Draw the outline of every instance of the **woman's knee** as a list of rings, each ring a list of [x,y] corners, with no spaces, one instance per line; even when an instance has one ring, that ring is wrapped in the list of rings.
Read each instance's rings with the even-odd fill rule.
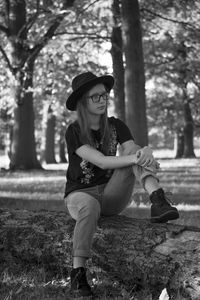
[[[87,200],[83,202],[80,208],[79,213],[84,213],[84,215],[86,215],[90,217],[99,218],[100,214],[100,209],[101,211],[100,205],[97,199],[94,198],[90,196]]]
[[[83,214],[86,215],[95,216],[97,219],[100,215],[100,205],[97,199],[88,194],[81,192],[72,192],[65,200],[65,204],[71,216],[76,220]]]

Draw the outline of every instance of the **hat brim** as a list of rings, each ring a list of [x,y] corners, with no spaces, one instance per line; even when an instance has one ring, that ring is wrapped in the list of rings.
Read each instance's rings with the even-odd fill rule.
[[[90,81],[89,81],[83,85],[73,92],[72,93],[68,98],[66,102],[66,106],[68,110],[75,111],[76,109],[77,103],[80,99],[84,93],[86,93],[91,88],[97,84],[101,83],[105,85],[109,90],[109,92],[112,88],[114,84],[114,78],[110,75],[107,75],[103,76],[97,77]]]

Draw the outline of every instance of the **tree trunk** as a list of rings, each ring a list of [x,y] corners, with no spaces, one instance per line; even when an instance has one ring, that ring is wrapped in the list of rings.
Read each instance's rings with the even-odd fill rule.
[[[184,149],[184,135],[183,130],[179,129],[181,130],[177,130],[175,137],[174,144],[175,158],[181,158],[183,157]]]
[[[65,163],[67,162],[66,155],[66,150],[65,152],[66,147],[64,146],[66,146],[65,139],[65,134],[66,128],[61,125],[62,126],[60,132],[59,148],[59,153],[60,161],[61,163]]]
[[[55,132],[56,118],[54,114],[53,113],[51,106],[50,105],[48,112],[47,123],[46,134],[45,151],[45,160],[47,164],[56,163],[55,156]]]
[[[193,141],[193,130],[194,132],[193,124],[193,120],[189,103],[187,101],[184,105],[184,115],[185,119],[184,134],[184,152],[183,156],[187,158],[191,158],[195,157]]]
[[[25,0],[15,1],[17,0],[11,0],[9,1],[5,1],[6,4],[2,6],[2,22],[5,21],[5,27],[1,23],[0,30],[6,34],[9,44],[8,50],[3,50],[4,55],[3,56],[7,64],[8,68],[12,74],[14,79],[12,82],[15,101],[16,105],[14,113],[14,119],[13,138],[11,148],[11,156],[10,167],[13,169],[26,169],[41,168],[41,166],[37,159],[36,152],[36,146],[34,134],[34,122],[33,99],[32,91],[33,85],[32,79],[33,75],[34,63],[39,53],[53,36],[55,32],[67,14],[57,14],[57,16],[45,32],[44,35],[39,38],[39,41],[32,45],[33,38],[30,42],[27,36],[28,32],[36,21],[39,14],[34,12],[34,18],[32,14],[27,23],[27,9]],[[60,5],[60,9],[65,10],[72,6],[73,6],[74,0],[66,0]],[[44,5],[51,6],[51,2],[47,1]],[[38,0],[37,1],[38,9],[40,5]],[[9,55],[7,55],[6,51],[10,51]],[[47,10],[49,15],[49,10]]]
[[[194,122],[192,116],[189,102],[187,88],[188,80],[188,76],[187,47],[185,41],[181,41],[179,45],[178,52],[179,58],[180,56],[179,71],[179,83],[182,89],[183,104],[184,120],[185,123],[184,128],[184,151],[183,156],[187,158],[190,158],[195,157],[193,141]]]
[[[17,74],[16,73],[15,82],[18,85],[14,87],[14,95],[16,103],[16,106],[14,110],[14,123],[12,133],[11,149],[10,158],[10,169],[34,169],[41,168],[41,166],[37,159],[36,150],[36,146],[34,132],[34,118],[33,97],[32,90],[30,90],[32,87],[33,65],[31,64],[24,69],[24,73],[22,75],[22,71]]]
[[[138,0],[123,0],[122,3],[122,15],[124,39],[123,40],[124,44],[125,60],[126,65],[125,68],[125,91],[127,104],[126,109],[126,117],[127,123],[132,132],[134,138],[137,144],[144,146],[148,144],[147,124],[146,113],[145,90],[144,62],[143,59],[142,38],[141,29],[140,18],[139,5]]]
[[[119,4],[119,0],[113,0],[112,8],[113,16],[113,21],[114,23],[112,31],[111,42],[112,43],[111,52],[113,67],[113,74],[115,79],[114,92],[114,99],[115,111],[117,115],[121,120],[125,122],[126,121],[125,114],[125,102],[124,81],[124,73],[123,52],[122,40],[121,21],[121,16]]]
[[[122,216],[114,216],[100,219],[97,232],[94,239],[92,257],[93,263],[97,270],[108,275],[115,283],[118,282],[121,286],[131,293],[131,291],[135,293],[137,288],[141,288],[142,292],[147,294],[145,298],[135,297],[138,299],[153,300],[157,300],[162,290],[166,287],[171,298],[169,299],[178,299],[199,300],[200,288],[199,282],[200,278],[200,229],[177,225],[169,224],[152,224],[147,220],[138,220]],[[0,214],[0,249],[1,253],[0,258],[0,275],[6,270],[6,274],[17,274],[20,279],[20,275],[35,268],[44,269],[47,281],[55,277],[62,278],[69,275],[71,263],[71,254],[73,230],[75,223],[65,212],[36,212],[15,210],[11,211],[1,209]]]
[[[24,64],[29,54],[29,51],[26,45],[27,36],[26,27],[26,3],[24,0],[18,1],[13,0],[9,2],[9,16],[13,16],[9,20],[9,32],[10,30],[9,41],[11,50],[11,54],[10,52],[13,77],[12,88],[14,97],[16,104],[14,111],[14,117],[13,138],[11,144],[10,169],[22,169],[41,168],[36,155],[36,146],[34,134],[34,120],[33,97],[32,91],[33,83],[33,78],[34,60],[30,60],[28,64]]]

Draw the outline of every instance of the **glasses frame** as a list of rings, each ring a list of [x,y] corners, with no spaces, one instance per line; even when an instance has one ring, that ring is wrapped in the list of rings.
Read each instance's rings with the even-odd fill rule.
[[[105,101],[108,101],[109,99],[110,94],[107,92],[105,92],[101,94],[95,94],[88,97],[88,99],[91,99],[94,104],[95,102],[95,104],[100,102],[101,98]],[[95,98],[96,96],[96,100]]]

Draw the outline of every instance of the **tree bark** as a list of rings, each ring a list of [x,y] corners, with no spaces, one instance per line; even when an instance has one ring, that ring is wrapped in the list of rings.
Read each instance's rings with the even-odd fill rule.
[[[11,68],[13,76],[12,89],[16,106],[14,110],[14,125],[11,145],[10,168],[13,169],[20,169],[41,168],[36,155],[36,148],[34,132],[34,120],[33,97],[32,91],[33,81],[33,72],[34,60],[30,60],[29,63],[25,64],[24,63],[30,53],[25,42],[27,38],[26,25],[26,4],[24,0],[21,1],[10,1],[9,10],[9,16],[13,16],[9,20],[9,32],[10,30],[9,40],[11,51]]]
[[[193,140],[194,124],[193,120],[189,103],[188,104],[188,100],[184,105],[185,127],[184,125],[184,151],[183,156],[186,158],[191,158],[195,157]]]
[[[36,150],[36,145],[34,131],[34,119],[33,96],[31,88],[32,86],[33,68],[33,64],[31,64],[26,67],[26,73],[22,74],[16,74],[15,79],[15,84],[17,81],[17,88],[15,85],[14,90],[16,106],[14,110],[14,123],[12,132],[12,136],[10,158],[10,169],[36,169],[41,168],[41,166],[37,159]],[[26,77],[26,79],[23,78]]]
[[[47,124],[46,133],[45,151],[45,160],[47,164],[56,163],[55,156],[55,132],[56,118],[50,106],[48,110]]]
[[[66,163],[67,161],[66,156],[66,152],[65,148],[66,150],[65,134],[66,128],[61,125],[60,133],[59,148],[59,152],[60,162],[62,163]]]
[[[183,103],[184,121],[184,150],[183,157],[190,158],[195,157],[193,140],[194,124],[193,118],[191,112],[187,89],[188,79],[188,73],[187,50],[187,46],[185,45],[185,41],[181,41],[178,49],[178,53],[180,58],[179,73],[179,83],[182,90]]]
[[[114,216],[100,219],[97,232],[94,239],[92,257],[93,262],[96,267],[110,276],[115,282],[117,281],[129,291],[140,287],[143,291],[146,290],[146,300],[152,299],[157,300],[162,290],[166,287],[171,298],[169,299],[178,299],[199,300],[200,288],[199,282],[200,278],[200,228],[191,227],[169,224],[152,224],[147,220],[138,220],[122,216]],[[14,210],[6,210],[0,209],[0,275],[5,269],[8,274],[18,274],[18,277],[26,271],[34,267],[43,268],[48,280],[55,276],[58,278],[69,275],[71,263],[71,254],[73,230],[75,223],[65,212],[37,212]]]
[[[126,117],[127,123],[130,129],[137,144],[144,146],[148,144],[147,122],[146,113],[145,86],[144,65],[142,43],[142,37],[140,19],[139,5],[138,0],[123,0],[122,3],[122,10],[123,32],[123,40],[125,56],[125,81],[126,107]]]
[[[113,68],[113,74],[115,79],[114,92],[114,97],[115,111],[117,115],[122,121],[126,122],[125,109],[125,102],[124,81],[124,71],[123,52],[121,22],[121,16],[120,9],[119,0],[113,0],[112,8],[113,18],[113,23],[114,23],[112,31],[111,42],[112,43],[111,52]]]
[[[183,157],[184,149],[184,135],[183,130],[180,129],[176,131],[176,133],[174,143],[175,158],[181,158]]]

